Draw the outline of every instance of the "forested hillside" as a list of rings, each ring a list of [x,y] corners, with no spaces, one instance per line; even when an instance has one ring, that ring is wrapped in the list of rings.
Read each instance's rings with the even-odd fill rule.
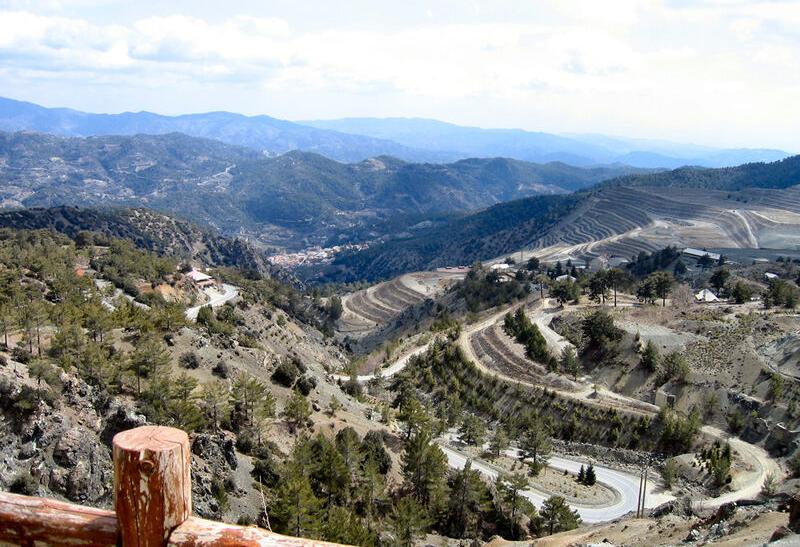
[[[138,247],[187,261],[194,261],[207,266],[228,266],[292,282],[296,281],[288,273],[273,265],[266,259],[266,254],[241,239],[223,237],[209,229],[203,229],[189,222],[144,209],[112,208],[93,208],[64,206],[52,208],[35,208],[0,212],[0,227],[35,230],[52,229],[74,239],[86,231],[110,237],[130,240]]]
[[[402,230],[432,216],[472,210],[530,195],[563,193],[633,171],[626,167],[579,169],[560,164],[540,165],[505,159],[466,160],[450,164],[411,164],[385,156],[353,164],[343,164],[312,153],[293,152],[271,159],[252,150],[177,134],[151,136],[70,138],[31,133],[0,134],[0,205],[7,207],[110,204],[147,207],[178,214],[193,221],[214,227],[226,234],[244,234],[264,242],[295,249],[317,244],[346,243],[355,238],[370,239]]]
[[[800,185],[800,155],[770,164],[759,163],[720,169],[686,168],[667,172],[619,177],[567,196],[552,196],[526,199],[500,204],[480,212],[455,219],[445,224],[418,231],[410,237],[374,245],[368,249],[340,256],[322,275],[332,279],[386,278],[408,271],[444,266],[465,265],[519,250],[553,247],[558,251],[590,257],[605,253],[627,258],[641,251],[650,251],[666,245],[704,246],[711,242],[720,247],[753,247],[790,248],[798,242],[800,222],[796,185]]]
[[[462,217],[440,226],[425,230],[408,238],[392,240],[361,251],[344,254],[337,258],[331,266],[315,273],[326,279],[350,281],[361,279],[372,280],[391,277],[404,272],[456,265],[470,265],[475,261],[495,256],[501,253],[513,251],[536,240],[580,203],[580,198],[573,195],[535,197],[497,205],[475,214]]]

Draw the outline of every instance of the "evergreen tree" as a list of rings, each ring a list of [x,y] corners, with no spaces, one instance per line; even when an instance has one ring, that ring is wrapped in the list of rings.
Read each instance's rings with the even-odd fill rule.
[[[464,416],[459,430],[460,438],[464,443],[471,445],[476,445],[480,446],[483,442],[485,436],[486,428],[482,420],[473,414],[469,413]]]
[[[496,480],[495,484],[495,488],[498,493],[501,511],[508,522],[510,531],[515,539],[518,537],[519,523],[520,517],[532,509],[527,507],[529,504],[523,495],[523,491],[528,487],[528,479],[523,473],[514,473],[512,474],[500,474]]]
[[[552,449],[552,445],[549,432],[542,425],[538,419],[533,419],[520,440],[520,457],[522,461],[530,460],[530,468],[532,474],[537,475],[543,466],[547,464],[548,457]]]
[[[411,547],[415,544],[415,540],[422,535],[429,525],[429,520],[424,509],[417,499],[411,496],[405,496],[398,501],[394,506],[393,514],[390,520],[391,528],[394,533],[396,543],[402,547]]]
[[[285,406],[282,415],[286,420],[291,432],[295,433],[299,428],[304,426],[311,415],[311,410],[307,400],[300,392],[295,390]]]
[[[392,462],[391,458],[384,445],[383,434],[378,430],[371,430],[365,435],[360,448],[363,464],[365,467],[370,464],[374,465],[380,474],[385,475],[391,468]]]
[[[731,290],[731,295],[737,304],[743,304],[750,301],[753,292],[749,284],[741,280],[736,282]]]
[[[711,276],[709,281],[712,286],[715,290],[717,296],[720,296],[722,291],[727,284],[730,277],[730,272],[725,268],[718,268]]]
[[[220,423],[225,420],[230,410],[228,402],[230,397],[228,387],[226,383],[219,380],[212,380],[202,386],[200,397],[202,406],[208,423],[209,423],[213,432],[219,430]]]
[[[276,531],[297,537],[312,539],[319,537],[321,504],[314,494],[308,476],[304,474],[300,465],[296,462],[291,462],[284,471],[281,477],[270,512],[271,520]]]
[[[509,438],[505,431],[502,427],[498,427],[489,444],[489,451],[492,456],[499,457],[501,453],[507,449],[509,445]]]
[[[623,270],[618,268],[612,268],[607,271],[606,276],[607,282],[609,286],[613,291],[614,299],[614,306],[617,307],[617,295],[618,291],[632,284],[632,280],[629,274]]]
[[[426,508],[430,510],[435,510],[442,500],[446,486],[444,479],[447,468],[447,458],[439,446],[432,442],[431,434],[424,430],[417,433],[407,442],[402,458],[402,472],[406,489]]]
[[[596,482],[596,473],[592,463],[590,463],[587,468],[585,473],[584,482],[587,486],[593,486]]]
[[[577,512],[571,509],[562,496],[552,496],[543,503],[540,514],[544,527],[550,535],[559,532],[571,530],[578,527],[581,521],[580,517]]]
[[[471,461],[467,460],[463,469],[451,473],[449,484],[450,492],[448,500],[447,520],[445,528],[448,536],[457,538],[470,537],[477,537],[478,533],[477,527],[479,514],[485,509],[488,496],[487,491],[478,472],[471,469]]]
[[[144,338],[137,343],[133,353],[130,357],[128,370],[132,372],[135,378],[137,395],[142,395],[141,382],[142,378],[148,378],[152,381],[158,372],[168,370],[171,362],[170,357],[162,343],[152,336]],[[155,392],[154,395],[160,395]]]
[[[583,465],[581,465],[577,478],[577,481],[582,484],[585,482],[585,477],[586,477],[585,473],[585,469]]]
[[[203,416],[198,404],[199,399],[199,395],[196,391],[199,382],[185,372],[181,372],[172,385],[170,412],[172,416],[172,422],[176,427],[192,432],[199,428],[203,422]]]
[[[600,270],[591,277],[589,281],[589,295],[592,300],[598,303],[604,304],[609,293],[610,285],[606,271]]]
[[[666,299],[670,292],[675,282],[674,277],[668,272],[659,271],[651,274],[648,278],[652,281],[655,294],[662,299],[662,307],[665,307]]]
[[[648,340],[640,359],[640,365],[650,372],[655,372],[660,367],[660,357],[658,349],[652,340]]]
[[[581,366],[575,350],[573,346],[569,345],[563,348],[559,365],[562,371],[569,374],[573,377],[573,380],[577,380],[577,377],[581,370]]]
[[[375,532],[370,530],[354,512],[344,507],[334,505],[327,508],[325,512],[324,523],[322,529],[322,538],[326,541],[349,545],[370,546],[376,544],[377,538]]]

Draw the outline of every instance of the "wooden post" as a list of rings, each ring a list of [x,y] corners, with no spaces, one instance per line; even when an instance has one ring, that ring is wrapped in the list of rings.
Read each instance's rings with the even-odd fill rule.
[[[191,480],[189,442],[187,434],[179,429],[157,426],[144,426],[119,433],[113,438],[113,454],[115,474],[115,506],[121,542],[126,547],[164,547],[172,530],[184,522],[191,515]]]

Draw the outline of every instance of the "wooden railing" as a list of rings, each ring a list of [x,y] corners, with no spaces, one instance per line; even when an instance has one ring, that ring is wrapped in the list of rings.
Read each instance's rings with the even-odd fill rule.
[[[96,509],[59,501],[0,492],[0,546],[12,545],[31,546],[35,545],[85,547],[121,545],[125,547],[254,546],[329,546],[334,544],[279,535],[259,528],[238,526],[192,517],[189,438],[186,433],[178,429],[158,426],[144,426],[117,434],[113,440],[115,511]]]

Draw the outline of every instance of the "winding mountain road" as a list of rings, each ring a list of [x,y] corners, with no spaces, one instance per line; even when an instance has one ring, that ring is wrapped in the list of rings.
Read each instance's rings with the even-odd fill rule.
[[[782,470],[776,461],[767,454],[765,450],[710,426],[703,426],[700,431],[708,438],[728,442],[744,463],[749,465],[751,469],[741,472],[732,485],[735,490],[714,498],[706,497],[694,500],[707,507],[714,507],[736,500],[754,498],[758,496],[767,475],[782,476]],[[609,521],[636,511],[639,485],[639,475],[610,468],[595,464],[598,480],[616,492],[615,502],[604,507],[573,505],[585,523]],[[620,394],[603,387],[584,384],[578,391],[554,390],[561,396],[575,399],[594,406],[619,408],[626,411],[652,416],[658,412],[658,406]],[[515,309],[518,305],[509,306],[479,322],[463,329],[458,342],[468,360],[472,361],[483,372],[517,383],[534,386],[518,379],[508,377],[488,367],[477,358],[472,349],[469,340],[472,335],[501,321],[507,312]],[[531,320],[537,324],[550,345],[561,347],[569,343],[549,328],[549,320],[545,320],[547,313],[544,302],[540,301],[532,310]],[[657,480],[650,480],[648,488],[645,506],[651,508],[675,498],[662,490]],[[379,373],[383,377],[391,376],[403,370],[412,357],[424,353],[430,346],[430,342],[402,356],[393,364]],[[443,439],[439,444],[447,457],[450,467],[461,469],[469,458]],[[589,461],[552,456],[549,463],[550,468],[577,473],[581,465],[587,465]],[[472,458],[472,467],[490,479],[495,479],[501,471],[489,462]],[[523,493],[538,508],[550,494],[531,488]],[[363,383],[375,378],[375,374],[357,376],[358,382]],[[509,449],[508,455],[516,457],[516,449]],[[345,381],[350,377],[340,376],[333,377]]]
[[[597,480],[615,492],[615,500],[610,504],[603,506],[593,506],[570,503],[571,508],[577,510],[584,523],[593,523],[613,520],[636,510],[639,488],[639,475],[608,468],[594,464]],[[655,480],[649,480],[645,502],[646,508],[653,508],[675,497],[665,492]],[[548,468],[577,474],[581,466],[587,466],[590,461],[581,461],[555,456],[550,456]],[[447,457],[450,468],[462,469],[469,458],[460,451],[444,444],[440,443],[441,448]],[[492,480],[496,479],[501,469],[485,461],[472,459],[472,468]],[[550,494],[533,488],[529,488],[523,491],[523,495],[539,509]],[[505,452],[510,457],[518,457],[516,449],[510,449]],[[655,474],[651,472],[651,479]]]
[[[238,288],[232,285],[226,284],[222,284],[222,292],[219,291],[213,288],[204,289],[205,294],[209,297],[209,301],[197,306],[186,309],[186,318],[194,322],[196,320],[200,309],[205,306],[210,306],[214,308],[218,307],[238,296]]]

